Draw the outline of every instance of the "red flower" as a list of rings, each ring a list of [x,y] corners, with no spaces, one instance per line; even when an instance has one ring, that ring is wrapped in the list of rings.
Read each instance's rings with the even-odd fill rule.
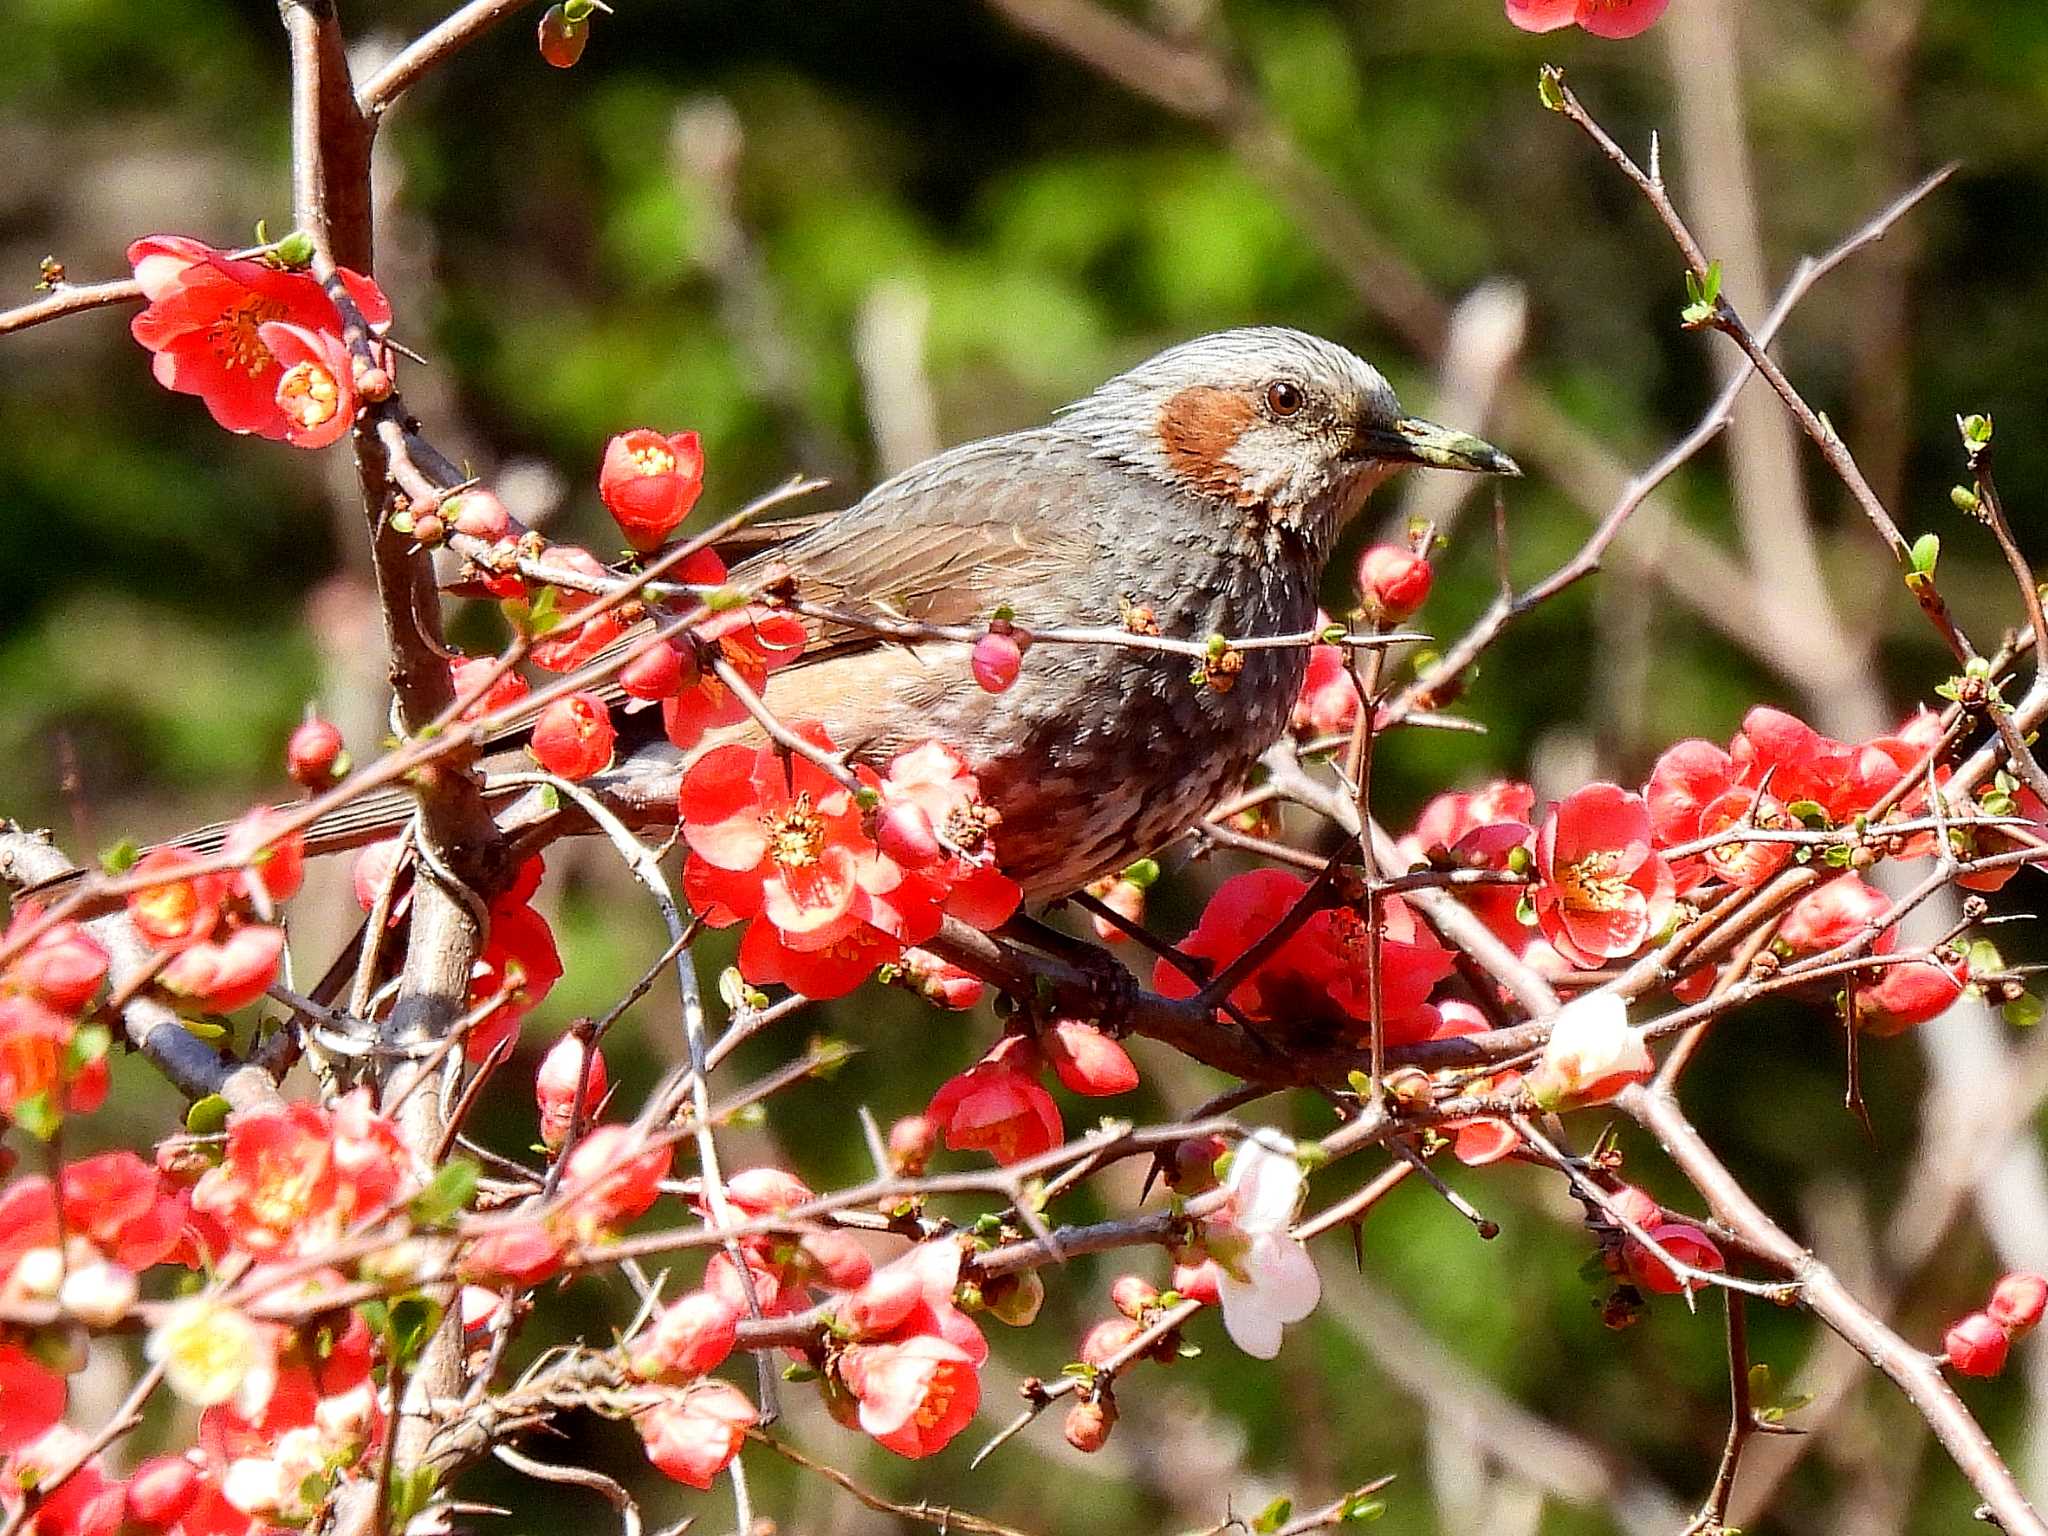
[[[583,622],[572,622],[574,615],[602,601],[599,593],[556,587],[556,611],[562,621],[534,641],[529,653],[534,665],[551,672],[567,673],[585,665],[625,632],[626,622],[616,605]],[[588,551],[574,546],[554,545],[547,552],[548,564],[599,583],[613,581],[613,574]]]
[[[0,996],[0,1114],[16,1116],[24,1104],[37,1100],[48,1111],[85,1113],[98,1108],[105,1098],[109,1081],[104,1052],[84,1062],[73,1061],[72,1046],[78,1023],[72,1016],[49,1008],[31,996]]]
[[[693,1380],[717,1368],[730,1354],[735,1344],[738,1323],[745,1311],[726,1298],[705,1289],[689,1293],[661,1310],[647,1328],[627,1345],[631,1373],[643,1379]]]
[[[744,1393],[726,1383],[712,1380],[660,1403],[636,1417],[649,1461],[667,1476],[701,1490],[709,1488],[719,1473],[731,1463],[758,1415]]]
[[[661,1181],[667,1177],[673,1160],[673,1149],[666,1145],[646,1146],[643,1132],[627,1126],[600,1126],[585,1137],[568,1159],[564,1183],[568,1194],[564,1202],[570,1224],[579,1239],[589,1243],[604,1229],[618,1227],[644,1214],[659,1196]]]
[[[1856,1018],[1859,1029],[1876,1036],[1889,1037],[1940,1015],[1960,999],[1971,978],[1967,958],[1959,956],[1949,959],[1910,961],[1883,967],[1876,982],[1857,985],[1856,994]]]
[[[923,1334],[939,1337],[961,1350],[976,1369],[988,1358],[988,1344],[975,1323],[955,1304],[962,1250],[951,1239],[939,1238],[921,1243],[874,1273],[841,1303],[835,1318],[840,1329],[862,1343],[903,1342]]]
[[[983,690],[993,694],[1007,691],[1016,681],[1021,671],[1023,650],[1012,633],[991,631],[982,634],[975,642],[970,653],[970,670],[976,682]]]
[[[1608,783],[1594,783],[1575,792],[1555,807],[1536,840],[1536,866],[1540,880],[1534,899],[1540,927],[1551,944],[1573,964],[1594,969],[1607,960],[1636,952],[1657,932],[1671,912],[1675,885],[1669,865],[1650,848],[1651,821],[1643,798]]]
[[[934,935],[940,923],[943,888],[930,877],[909,874],[877,851],[865,833],[853,793],[805,758],[784,759],[778,748],[717,747],[693,764],[680,789],[680,819],[690,854],[685,866],[685,886],[692,903],[716,927],[752,920],[738,956],[741,972],[754,982],[783,981],[812,997],[827,998],[850,992],[879,964]],[[821,727],[805,725],[806,738],[830,750]]]
[[[1310,647],[1309,663],[1302,688],[1294,707],[1291,722],[1294,731],[1312,737],[1349,733],[1358,715],[1358,690],[1347,667],[1342,647],[1318,642]],[[1329,621],[1319,611],[1317,618],[1319,628]]]
[[[1482,1116],[1444,1123],[1437,1129],[1452,1138],[1452,1153],[1460,1163],[1474,1167],[1486,1166],[1509,1157],[1521,1144],[1521,1138],[1510,1121],[1495,1117]],[[1492,1027],[1488,1019],[1476,1006],[1461,999],[1447,999],[1438,1006],[1440,1022],[1431,1039],[1445,1039],[1484,1033]],[[1511,1071],[1464,1084],[1464,1092],[1476,1096],[1509,1095],[1521,1087],[1521,1074]]]
[[[690,632],[700,644],[712,649],[757,697],[764,692],[769,673],[798,659],[809,637],[801,621],[795,615],[755,605],[708,616]],[[685,683],[676,694],[662,701],[664,731],[672,743],[687,751],[697,745],[708,730],[749,719],[746,705],[707,665],[701,669],[685,669]]]
[[[883,797],[883,828],[893,813],[900,832],[930,831],[933,855],[916,864],[900,858],[896,861],[944,884],[946,912],[984,931],[1007,921],[1021,901],[1021,888],[999,870],[993,834],[1001,816],[981,798],[978,781],[958,752],[938,743],[928,743],[893,757],[878,787]]]
[[[142,937],[159,948],[177,949],[211,937],[230,887],[230,877],[222,873],[194,874],[186,873],[197,861],[196,856],[175,849],[161,848],[144,855],[129,872],[136,876],[162,876],[161,882],[130,894],[127,898],[128,911]]]
[[[1712,1239],[1697,1226],[1682,1221],[1663,1220],[1640,1224],[1656,1244],[1680,1263],[1697,1270],[1717,1272],[1725,1269],[1725,1259]],[[1689,1289],[1680,1276],[1639,1240],[1629,1236],[1622,1244],[1621,1261],[1624,1271],[1639,1289],[1656,1294],[1675,1295]]]
[[[1064,1131],[1058,1108],[1035,1076],[1039,1066],[1036,1048],[1022,1036],[1008,1036],[972,1068],[942,1084],[924,1113],[941,1130],[947,1147],[954,1150],[987,1150],[1002,1164],[1011,1164],[1048,1150],[1064,1141]]]
[[[320,411],[307,397],[294,394],[291,415],[280,400],[289,367],[304,367],[312,351],[327,355],[319,336],[340,340],[341,316],[319,282],[306,273],[279,269],[259,260],[237,259],[197,241],[177,236],[150,236],[131,245],[127,254],[149,304],[130,324],[135,339],[154,354],[153,369],[158,382],[174,391],[199,395],[216,421],[227,430],[281,440],[302,440],[339,420],[334,437],[346,430],[352,411],[335,402],[334,412],[309,428],[308,419]],[[390,307],[374,281],[344,269],[340,277],[373,330],[381,331],[391,320]],[[352,400],[353,389],[345,356],[335,383]],[[283,343],[296,349],[289,365],[273,349]],[[309,374],[292,387],[310,386]],[[292,327],[308,336],[289,336]]]
[[[1316,912],[1272,955],[1232,991],[1231,1001],[1253,1019],[1319,1021],[1341,1025],[1352,1035],[1371,1018],[1370,939],[1363,919],[1351,908],[1335,907]],[[1429,991],[1455,968],[1450,954],[1397,896],[1381,902],[1380,978],[1386,1041],[1402,1045],[1426,1039],[1437,1021],[1426,1005]],[[1198,926],[1179,947],[1222,970],[1270,932],[1308,889],[1307,881],[1289,872],[1263,868],[1227,880],[1210,899]],[[1198,985],[1163,959],[1154,969],[1153,988],[1172,999],[1194,996]]]
[[[1854,875],[1843,875],[1810,892],[1790,909],[1779,925],[1777,938],[1799,956],[1817,954],[1866,935],[1891,911],[1890,897]],[[1893,943],[1888,929],[1873,941],[1874,950],[1888,951]]]
[[[1399,842],[1400,854],[1410,863],[1445,868],[1509,870],[1534,837],[1532,818],[1535,795],[1529,784],[1502,779],[1475,791],[1450,792],[1436,796],[1424,807],[1411,832]],[[1519,953],[1534,935],[1518,916],[1521,889],[1510,885],[1486,885],[1459,889],[1459,896],[1505,944]]]
[[[451,662],[451,679],[456,698],[461,699],[483,690],[462,712],[460,718],[467,721],[498,713],[528,695],[532,691],[528,681],[514,670],[506,670],[486,687],[484,681],[497,667],[497,659],[492,657],[470,657]]]
[[[854,1345],[841,1356],[839,1368],[842,1381],[859,1402],[859,1426],[885,1447],[907,1458],[920,1458],[938,1452],[972,1420],[979,1403],[979,1379],[975,1363],[961,1347],[933,1334],[918,1334],[900,1343]]]
[[[43,907],[30,899],[18,903],[0,945],[13,945],[41,926],[43,931],[0,973],[0,993],[21,992],[57,1012],[76,1014],[89,1002],[106,975],[109,958],[104,948],[79,924],[65,920],[44,926]]]
[[[157,980],[166,990],[191,1000],[202,1012],[224,1015],[244,1007],[261,998],[277,976],[285,941],[284,931],[276,926],[251,924],[234,928],[222,942],[205,941],[180,950],[163,969]]]
[[[278,828],[288,819],[286,812],[261,806],[244,815],[228,832],[222,852],[245,863],[233,878],[241,891],[262,911],[267,904],[286,901],[297,893],[303,881],[305,852],[303,836],[300,832],[279,833]]]
[[[299,1101],[245,1110],[230,1118],[224,1162],[201,1177],[191,1194],[194,1208],[219,1218],[236,1247],[260,1257],[310,1253],[337,1241],[353,1222],[389,1203],[409,1182],[410,1159],[393,1123],[370,1109],[367,1090],[358,1089],[328,1108]]]
[[[275,387],[274,402],[285,423],[283,438],[294,446],[313,450],[335,443],[350,430],[358,405],[351,356],[338,333],[271,321],[258,327],[258,336],[282,370]]]
[[[0,1345],[0,1452],[11,1452],[39,1438],[63,1417],[67,1395],[66,1378],[44,1366],[17,1344]]]
[[[599,491],[604,504],[636,550],[647,551],[659,546],[688,515],[702,491],[704,461],[698,433],[686,432],[666,437],[652,430],[638,429],[613,437],[607,445],[599,477]]]
[[[533,728],[530,747],[533,757],[545,771],[571,781],[584,780],[611,764],[616,733],[604,701],[591,692],[577,692],[555,700],[542,711]]]
[[[516,1032],[525,1015],[542,1002],[564,971],[548,922],[514,892],[506,892],[491,903],[484,945],[473,970],[467,1005],[473,1010],[496,996],[501,1000],[472,1027],[464,1042],[465,1057],[474,1063],[484,1060]]]
[[[1643,32],[1660,18],[1670,0],[1506,0],[1506,16],[1517,27],[1530,32],[1545,32],[1576,24],[1594,35],[1609,38],[1628,38]]]
[[[540,1283],[559,1269],[564,1257],[564,1240],[539,1222],[524,1222],[479,1238],[464,1248],[458,1270],[464,1278],[495,1286],[511,1284],[524,1288]]]

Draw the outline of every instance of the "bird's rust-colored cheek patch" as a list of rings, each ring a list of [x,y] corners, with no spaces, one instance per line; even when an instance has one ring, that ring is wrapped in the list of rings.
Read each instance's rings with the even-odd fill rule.
[[[1246,498],[1240,469],[1230,459],[1230,454],[1258,414],[1254,404],[1243,392],[1211,386],[1193,386],[1176,393],[1162,409],[1157,428],[1167,461],[1175,471],[1206,492],[1239,501]]]

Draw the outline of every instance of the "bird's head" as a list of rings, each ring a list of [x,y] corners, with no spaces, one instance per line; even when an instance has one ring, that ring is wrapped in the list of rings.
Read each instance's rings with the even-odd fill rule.
[[[1123,461],[1165,483],[1265,517],[1322,544],[1355,511],[1374,487],[1399,468],[1415,465],[1501,475],[1520,474],[1513,460],[1477,437],[1405,415],[1390,385],[1379,372],[1345,348],[1304,333],[1283,328],[1254,328],[1210,334],[1173,347],[1109,382],[1064,412],[1063,425],[1085,437],[1096,454]]]

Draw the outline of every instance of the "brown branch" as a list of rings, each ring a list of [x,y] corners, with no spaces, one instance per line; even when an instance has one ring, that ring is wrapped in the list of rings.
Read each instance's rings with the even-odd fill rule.
[[[1942,1375],[1934,1358],[1909,1344],[1847,1290],[1825,1265],[1788,1235],[1753,1200],[1695,1130],[1674,1099],[1635,1085],[1616,1102],[1652,1134],[1707,1202],[1716,1218],[1798,1284],[1800,1302],[1899,1385],[2008,1536],[2048,1536],[2048,1527],[2020,1489],[1995,1447]]]
[[[111,305],[140,302],[144,297],[140,284],[130,278],[86,285],[57,284],[46,297],[0,312],[0,337],[49,321]]]
[[[532,0],[472,0],[412,42],[367,80],[354,97],[359,113],[373,125],[409,88],[507,17],[530,4]]]

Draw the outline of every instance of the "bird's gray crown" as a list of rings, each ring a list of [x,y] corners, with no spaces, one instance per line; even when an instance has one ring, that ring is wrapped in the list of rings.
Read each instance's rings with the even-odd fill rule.
[[[1262,390],[1273,381],[1282,379],[1353,402],[1375,425],[1390,425],[1401,416],[1394,390],[1380,372],[1343,346],[1301,331],[1282,327],[1252,327],[1207,334],[1170,347],[1109,381],[1059,413],[1070,426],[1108,425],[1157,408],[1181,390],[1192,387]]]

